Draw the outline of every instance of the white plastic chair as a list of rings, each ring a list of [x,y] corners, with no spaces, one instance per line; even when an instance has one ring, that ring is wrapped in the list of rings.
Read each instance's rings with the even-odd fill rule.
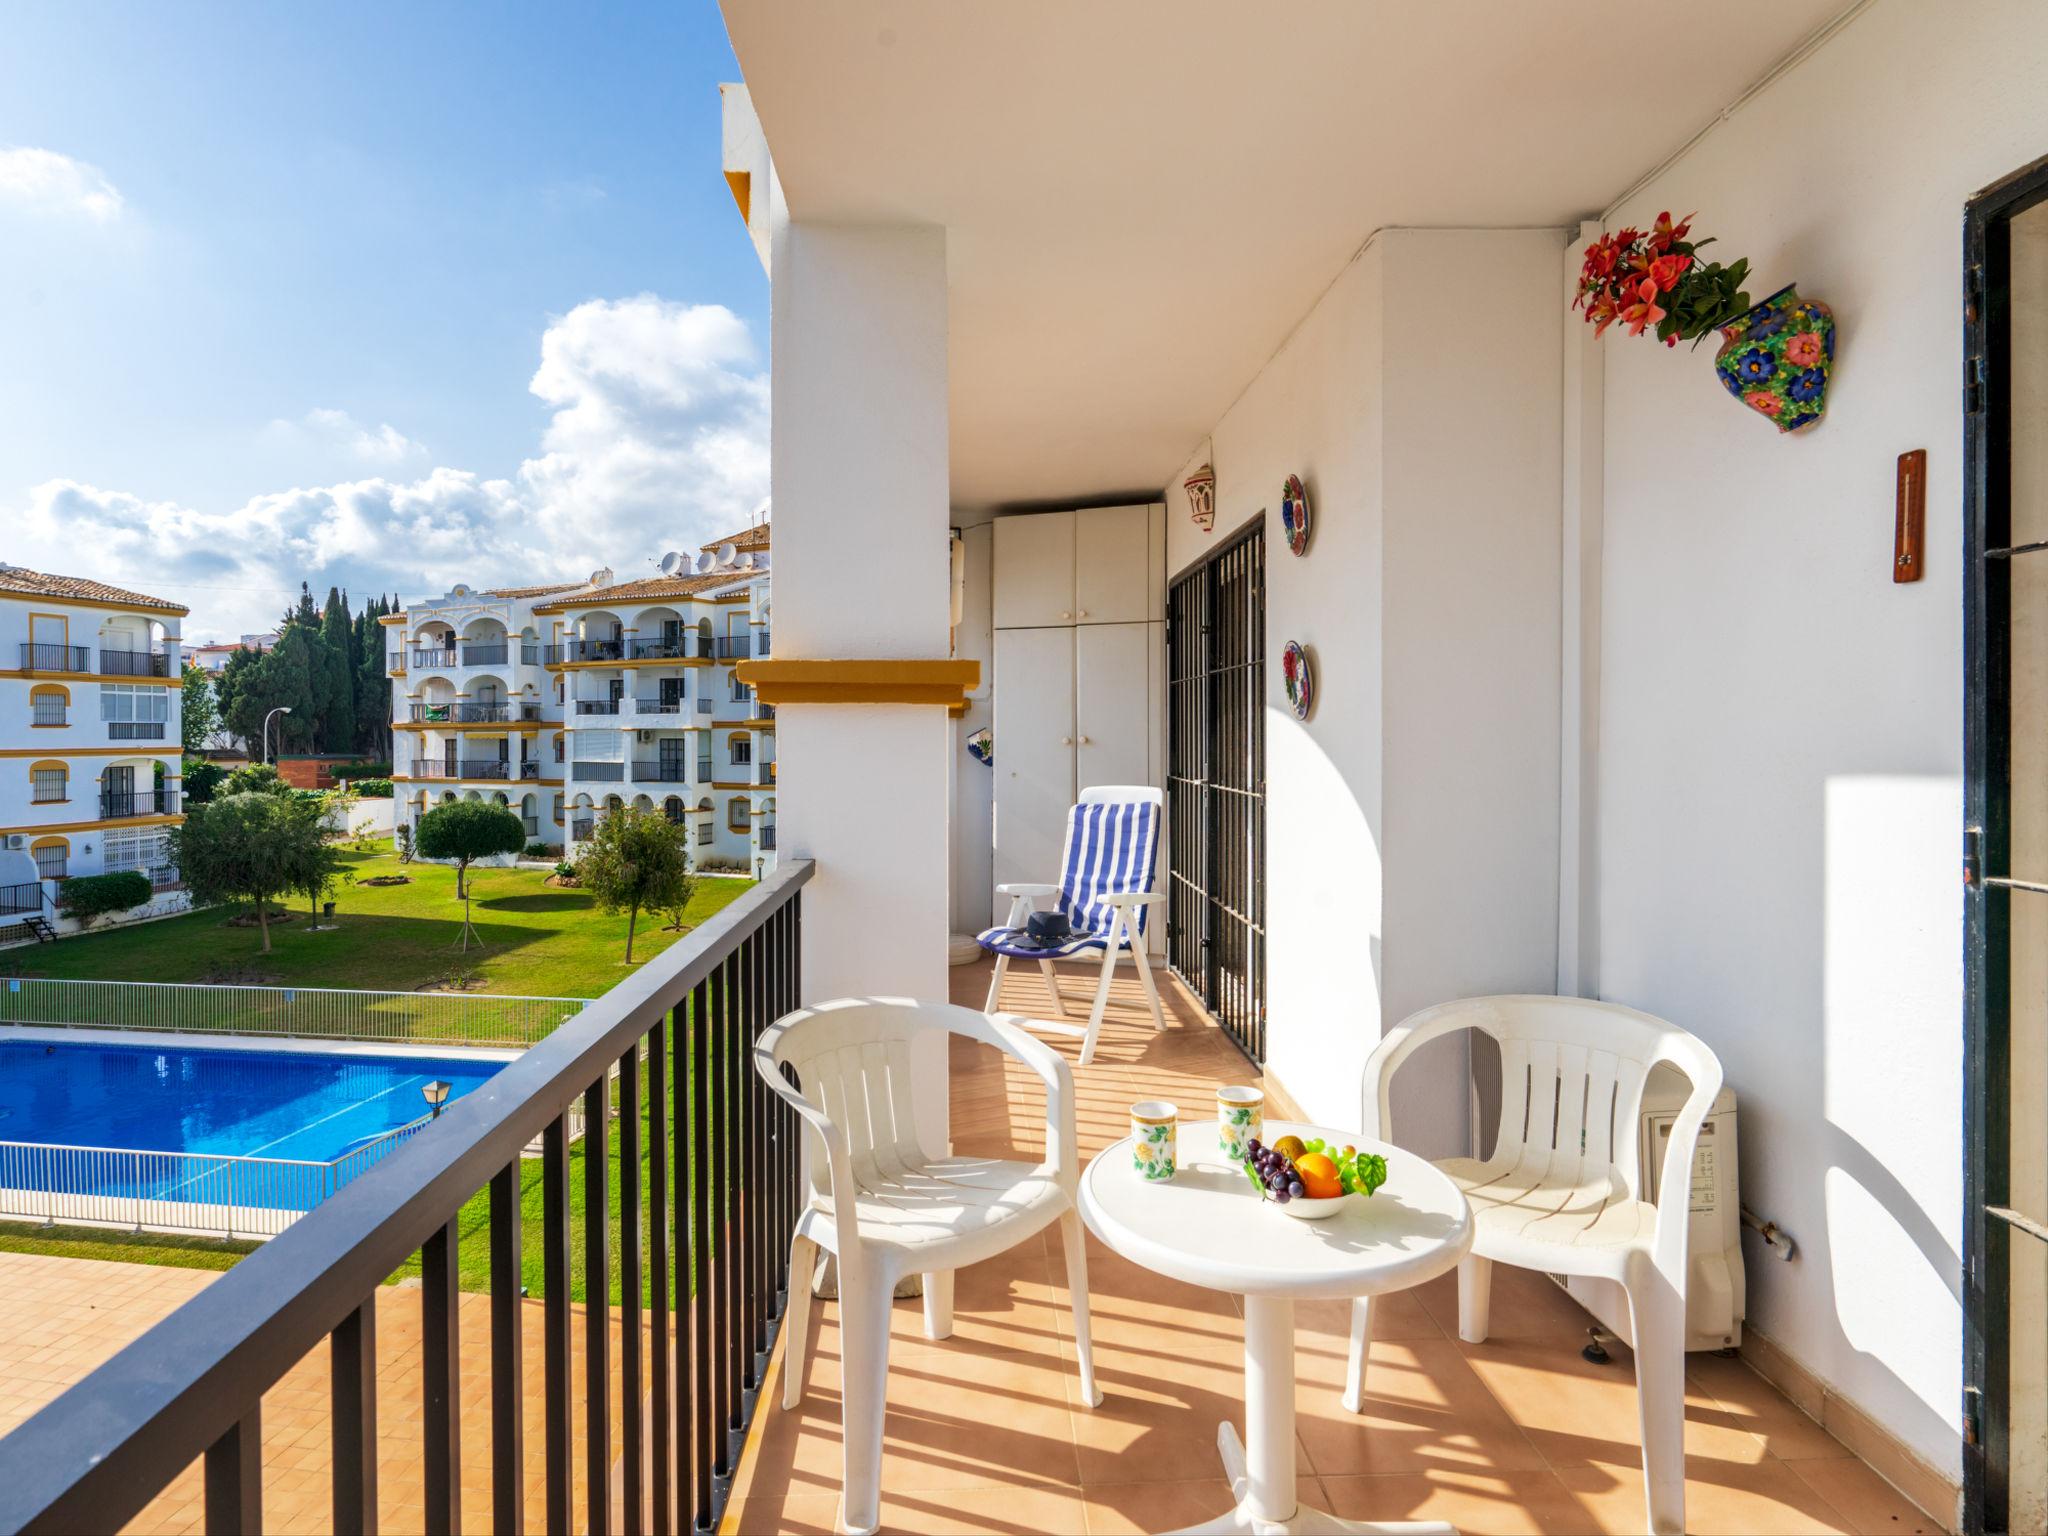
[[[1072,1075],[1064,1059],[1007,1017],[896,998],[843,999],[785,1016],[761,1035],[753,1052],[756,1070],[804,1123],[805,1201],[792,1241],[782,1405],[793,1410],[803,1397],[812,1276],[820,1248],[837,1257],[842,1344],[843,1529],[860,1536],[878,1525],[891,1304],[898,1280],[910,1273],[924,1276],[925,1335],[940,1340],[952,1332],[952,1271],[1008,1250],[1056,1221],[1061,1224],[1082,1393],[1091,1406],[1101,1401],[1092,1370],[1084,1239],[1075,1201],[1079,1173]],[[1046,1088],[1046,1157],[1037,1164],[967,1156],[927,1157],[918,1144],[909,1085],[912,1040],[935,1030],[962,1035],[994,1046],[1038,1073]],[[795,1087],[782,1075],[785,1065],[797,1074]]]
[[[1013,900],[1006,924],[979,933],[977,943],[998,956],[986,1007],[995,1013],[1010,959],[1035,959],[1041,967],[1054,1014],[1062,1021],[1066,1016],[1053,961],[1100,950],[1103,964],[1086,1028],[1057,1022],[1032,1020],[1033,1027],[1082,1037],[1081,1066],[1092,1062],[1119,953],[1128,949],[1140,977],[1156,1030],[1166,1030],[1161,1001],[1144,951],[1147,911],[1165,899],[1153,887],[1163,792],[1150,786],[1100,786],[1084,789],[1069,814],[1059,884],[1005,883],[996,889]],[[1037,901],[1050,897],[1066,916],[1078,936],[1056,947],[1040,950],[1016,941]]]
[[[1690,1174],[1698,1133],[1723,1084],[1719,1061],[1702,1041],[1662,1019],[1617,1005],[1574,998],[1533,995],[1484,997],[1443,1004],[1412,1015],[1383,1039],[1365,1065],[1361,1131],[1367,1137],[1390,1140],[1390,1080],[1417,1047],[1455,1030],[1478,1029],[1498,1041],[1503,1064],[1500,1130],[1491,1157],[1448,1159],[1437,1164],[1465,1193],[1475,1215],[1476,1241],[1458,1271],[1460,1339],[1479,1344],[1487,1337],[1492,1263],[1615,1280],[1627,1290],[1634,1342],[1647,1507],[1653,1533],[1684,1531],[1684,1358]],[[1667,1062],[1686,1074],[1692,1090],[1670,1133],[1654,1204],[1644,1201],[1637,1126],[1644,1083],[1652,1067]],[[1360,1412],[1370,1328],[1369,1300],[1355,1302],[1344,1406]]]

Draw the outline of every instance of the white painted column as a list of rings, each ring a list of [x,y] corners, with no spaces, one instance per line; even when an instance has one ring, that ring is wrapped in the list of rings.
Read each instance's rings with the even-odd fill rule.
[[[1565,308],[1562,457],[1561,688],[1558,943],[1557,991],[1562,995],[1598,996],[1598,866],[1597,819],[1604,472],[1604,359],[1600,343],[1580,313]],[[1563,255],[1566,296],[1576,294],[1583,250],[1603,233],[1599,220],[1586,220]]]
[[[949,652],[949,530],[946,241],[939,227],[832,226],[790,222],[776,206],[772,244],[773,339],[771,485],[774,507],[775,660],[945,659]],[[806,1002],[863,994],[947,1000],[949,719],[931,705],[784,704],[777,711],[779,851],[818,864],[803,897],[803,989]],[[929,1151],[942,1151],[947,1137],[946,1048],[936,1039],[914,1069],[920,1134]]]

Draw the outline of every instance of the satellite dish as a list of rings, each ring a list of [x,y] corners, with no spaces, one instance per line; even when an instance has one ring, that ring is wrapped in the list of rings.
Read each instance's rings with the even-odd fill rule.
[[[614,572],[609,568],[599,568],[591,573],[589,584],[594,587],[601,587],[611,584],[614,579]]]
[[[707,573],[713,569],[716,563],[716,555],[711,551],[707,550],[699,553],[696,560],[695,568],[698,573]]]
[[[728,567],[734,564],[737,556],[736,546],[729,541],[720,544],[717,551],[717,564]]]
[[[659,568],[664,576],[672,576],[686,564],[686,558],[681,552],[671,551],[664,554],[659,561]]]

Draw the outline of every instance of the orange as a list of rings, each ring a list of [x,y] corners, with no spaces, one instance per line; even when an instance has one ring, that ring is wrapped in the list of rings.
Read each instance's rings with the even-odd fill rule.
[[[1294,1164],[1303,1185],[1304,1194],[1311,1198],[1326,1198],[1339,1196],[1344,1193],[1338,1170],[1334,1162],[1324,1154],[1311,1153],[1297,1159]]]

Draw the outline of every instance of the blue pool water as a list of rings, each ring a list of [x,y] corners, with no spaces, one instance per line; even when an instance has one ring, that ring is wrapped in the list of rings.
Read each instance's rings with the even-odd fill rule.
[[[0,1141],[143,1150],[196,1152],[317,1161],[332,1160],[366,1139],[403,1125],[428,1112],[421,1087],[435,1078],[451,1084],[450,1103],[497,1073],[502,1061],[203,1048],[167,1050],[152,1047],[93,1043],[0,1041]]]

